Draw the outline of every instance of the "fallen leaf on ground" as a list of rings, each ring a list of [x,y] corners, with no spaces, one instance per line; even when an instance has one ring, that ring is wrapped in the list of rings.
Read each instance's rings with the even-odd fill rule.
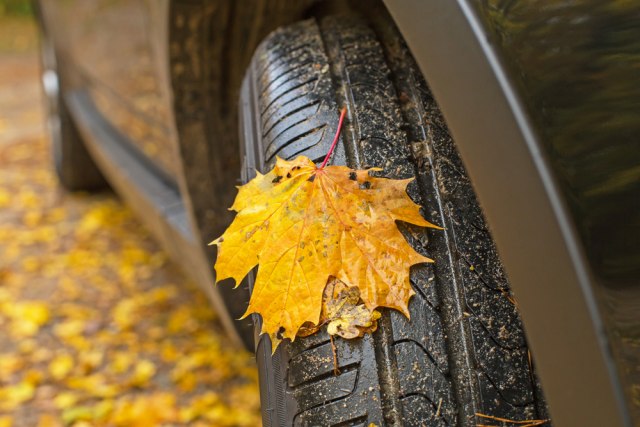
[[[149,360],[141,360],[136,364],[134,369],[133,374],[130,380],[130,385],[137,387],[142,387],[148,383],[151,378],[155,375],[156,371],[156,367],[154,363]]]
[[[18,371],[23,367],[25,362],[24,359],[15,354],[0,354],[0,378],[7,378],[13,374]]]
[[[49,367],[49,372],[55,380],[60,380],[66,377],[71,371],[74,365],[74,360],[72,356],[68,354],[62,354],[57,356],[50,362]]]
[[[1,388],[0,389],[0,409],[7,411],[14,409],[21,404],[30,400],[35,396],[35,386],[31,381],[24,380],[17,384]]]
[[[54,399],[54,403],[58,408],[62,409],[66,409],[75,405],[79,398],[78,393],[68,392],[60,392]]]
[[[80,421],[91,421],[93,418],[93,411],[91,407],[87,406],[79,406],[77,407],[71,407],[64,410],[62,414],[62,418],[63,422],[67,425],[77,425],[76,423]]]
[[[324,290],[329,278],[334,276],[350,287],[358,287],[363,304],[371,311],[379,307],[393,308],[409,316],[408,301],[414,293],[409,280],[410,266],[431,260],[417,253],[407,242],[396,226],[396,220],[427,227],[438,227],[423,219],[416,204],[407,196],[406,187],[412,179],[396,180],[370,176],[371,170],[352,170],[344,166],[317,167],[308,157],[300,156],[291,162],[278,158],[275,168],[265,175],[259,173],[254,179],[240,188],[232,209],[238,213],[233,222],[221,237],[212,242],[218,246],[218,258],[215,265],[217,281],[232,277],[238,285],[251,269],[259,265],[256,279],[246,316],[254,312],[263,315],[262,333],[270,334],[275,347],[281,338],[294,339],[301,326],[306,323],[319,324]]]
[[[56,419],[58,418],[51,414],[44,414],[39,417],[37,427],[60,427],[63,425]]]
[[[230,344],[204,293],[182,275],[127,208],[109,192],[90,195],[63,192],[55,173],[41,111],[37,48],[27,55],[19,58],[0,54],[0,99],[0,235],[0,413],[0,427],[90,427],[181,426],[186,425],[252,427],[260,424],[258,378],[253,355]],[[208,392],[218,397],[224,419],[211,422],[205,416],[207,407],[194,423],[181,423],[177,413]],[[169,376],[180,359],[191,361],[185,368],[188,393]],[[4,35],[21,38],[22,34],[4,19],[0,25],[0,46]],[[34,18],[27,18],[35,42],[38,33]],[[33,115],[28,121],[14,118]]]
[[[377,321],[381,315],[379,311],[368,309],[361,300],[358,287],[349,287],[337,279],[332,278],[327,285],[324,292],[320,323],[316,325],[302,325],[297,335],[302,337],[310,335],[318,331],[326,323],[329,335],[336,335],[346,339],[361,337],[366,333],[373,333],[377,328]]]
[[[49,321],[50,315],[48,306],[42,302],[30,301],[28,302],[17,303],[12,306],[5,309],[5,313],[9,315],[13,320],[11,328],[12,333],[18,337],[29,337],[35,335],[43,325]]]
[[[133,398],[118,399],[113,412],[112,419],[114,425],[125,427],[144,427],[148,426],[161,425],[175,421],[178,416],[178,410],[176,406],[175,396],[168,393],[155,393],[148,396],[137,396]]]

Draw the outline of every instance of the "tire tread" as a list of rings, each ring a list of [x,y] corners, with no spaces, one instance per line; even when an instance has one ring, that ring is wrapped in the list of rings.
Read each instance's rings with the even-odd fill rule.
[[[282,395],[264,411],[265,425],[273,425],[276,418],[285,425],[317,426],[375,425],[443,426],[476,425],[475,412],[520,420],[544,417],[544,404],[540,403],[520,320],[496,251],[465,171],[431,95],[406,53],[394,58],[373,30],[356,17],[327,17],[318,22],[313,18],[276,31],[258,48],[245,83],[254,85],[253,109],[256,120],[248,121],[258,128],[253,134],[261,136],[255,149],[264,152],[265,163],[257,166],[264,172],[274,166],[276,156],[288,159],[303,154],[316,161],[323,159],[335,132],[340,104],[348,106],[348,120],[332,162],[357,168],[382,167],[384,176],[399,178],[418,177],[407,190],[412,199],[423,206],[426,219],[446,227],[446,231],[428,231],[405,223],[398,226],[416,251],[436,259],[437,263],[413,266],[410,279],[416,292],[410,303],[411,322],[398,312],[384,312],[379,331],[360,340],[334,340],[340,374],[335,375],[331,342],[326,331],[280,344],[272,363],[260,369],[262,377]],[[262,344],[262,352],[271,346]]]

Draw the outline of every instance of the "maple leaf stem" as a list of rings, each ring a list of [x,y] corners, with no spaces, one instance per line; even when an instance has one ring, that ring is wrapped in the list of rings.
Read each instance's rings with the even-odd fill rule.
[[[319,169],[323,169],[328,162],[337,144],[341,130],[342,125],[346,114],[346,107],[343,107],[341,111],[339,120],[335,136],[328,152],[324,160]]]
[[[340,370],[338,366],[337,353],[337,349],[334,342],[334,338],[333,335],[330,335],[330,340],[333,358],[334,368],[334,376],[338,376],[340,374]]]

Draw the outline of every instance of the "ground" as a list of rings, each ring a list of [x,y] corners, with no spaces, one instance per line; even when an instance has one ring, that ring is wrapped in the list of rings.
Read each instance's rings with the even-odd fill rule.
[[[248,352],[231,346],[205,296],[179,270],[114,194],[69,194],[59,187],[53,170],[40,97],[36,35],[33,24],[24,18],[0,18],[0,206],[0,426],[133,426],[176,425],[259,426],[259,400],[255,362]]]

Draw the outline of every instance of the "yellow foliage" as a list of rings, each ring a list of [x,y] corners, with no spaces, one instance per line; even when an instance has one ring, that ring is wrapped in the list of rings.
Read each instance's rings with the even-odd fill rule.
[[[65,409],[70,407],[76,404],[79,399],[78,394],[73,392],[62,392],[54,397],[54,403],[57,407],[61,409]]]
[[[39,385],[42,381],[44,376],[42,372],[39,370],[34,369],[30,369],[24,373],[24,382],[32,385],[35,386]]]
[[[131,299],[127,299],[119,302],[115,308],[113,312],[114,321],[118,327],[122,330],[126,330],[132,327],[138,317],[134,314],[138,308],[138,304],[137,299],[133,298]]]
[[[110,417],[113,412],[115,407],[115,403],[113,399],[105,399],[98,402],[96,406],[95,405],[93,409],[94,415],[94,419],[97,421],[102,421],[106,420]]]
[[[0,361],[0,426],[83,427],[179,425],[178,411],[188,407],[195,397],[214,389],[222,395],[219,407],[242,406],[240,412],[226,411],[226,420],[218,425],[259,426],[259,407],[255,366],[250,354],[229,345],[218,326],[211,321],[214,317],[205,295],[201,293],[167,261],[167,257],[142,229],[125,207],[110,195],[78,195],[61,192],[49,166],[48,148],[41,138],[14,145],[4,143],[0,134],[0,322],[0,340],[3,344]],[[174,383],[169,376],[182,359],[179,382]],[[249,397],[244,400],[234,392],[241,387]]]
[[[168,325],[169,331],[175,333],[187,331],[193,331],[197,326],[193,318],[192,308],[187,305],[184,305],[179,307],[171,313],[169,318]]]
[[[68,320],[61,322],[57,323],[54,327],[54,334],[62,339],[66,339],[71,338],[82,335],[85,328],[85,322],[81,320]]]
[[[25,339],[20,341],[18,345],[18,350],[22,355],[34,353],[37,348],[37,342],[33,339]]]
[[[377,329],[377,321],[382,315],[376,310],[370,310],[361,302],[358,287],[348,287],[340,281],[334,278],[330,280],[325,289],[320,321],[320,326],[314,325],[307,327],[303,326],[298,333],[299,336],[306,336],[317,331],[321,325],[327,324],[327,332],[331,335],[336,335],[346,339],[351,339],[363,336],[364,333],[373,332]]]
[[[89,351],[81,352],[78,357],[78,367],[80,372],[84,374],[88,374],[94,371],[97,367],[101,365],[104,358],[104,352],[100,350],[91,350]]]
[[[3,208],[9,205],[11,198],[10,194],[5,190],[4,189],[0,189],[0,208]]]
[[[38,419],[38,423],[36,427],[62,427],[62,425],[54,415],[50,414],[43,414],[45,415],[41,415]]]
[[[193,399],[191,403],[188,407],[181,409],[180,414],[180,421],[185,422],[190,422],[204,415],[207,410],[220,403],[220,399],[218,395],[212,392],[207,392]]]
[[[5,411],[12,410],[21,404],[30,400],[34,397],[36,386],[30,381],[24,380],[16,384],[1,388],[0,389],[0,409]]]
[[[142,387],[146,385],[149,381],[156,373],[156,367],[154,363],[149,360],[142,360],[137,363],[136,364],[131,378],[129,383],[133,386],[138,387]]]
[[[73,368],[74,364],[74,360],[72,356],[68,354],[62,354],[57,356],[50,362],[49,367],[49,372],[54,380],[60,380],[66,377],[70,373]]]
[[[115,374],[120,374],[126,372],[132,364],[134,360],[135,355],[128,352],[117,352],[114,356],[112,361],[109,366],[110,371]]]
[[[2,354],[0,357],[0,378],[7,378],[19,370],[24,366],[25,362],[24,358],[21,357],[16,354]]]
[[[370,170],[355,171],[343,166],[318,167],[308,158],[301,156],[292,161],[278,159],[275,168],[265,175],[260,174],[240,188],[232,209],[238,212],[233,222],[221,237],[212,242],[218,246],[218,257],[215,268],[218,281],[233,277],[237,285],[255,265],[260,265],[246,316],[251,313],[261,313],[263,320],[262,333],[268,333],[276,344],[281,337],[294,339],[303,323],[319,324],[323,292],[330,276],[336,277],[350,287],[358,287],[363,302],[370,311],[382,306],[396,309],[408,316],[408,302],[413,293],[409,279],[409,269],[413,264],[432,261],[413,250],[397,228],[396,221],[403,221],[426,227],[437,227],[423,219],[419,212],[420,207],[407,196],[406,188],[411,180],[394,180],[370,176]]]
[[[169,393],[155,393],[149,396],[138,396],[134,398],[125,398],[117,400],[111,419],[115,426],[130,427],[143,427],[159,425],[176,421],[178,416],[178,409],[177,409],[174,395]]]
[[[66,382],[67,386],[73,389],[82,391],[92,396],[105,398],[104,397],[110,398],[118,395],[120,389],[116,384],[110,383],[108,381],[104,374],[100,373],[96,373],[88,376],[69,378]]]
[[[175,346],[169,342],[162,343],[161,352],[161,356],[164,362],[175,362],[179,358],[181,354]]]
[[[93,419],[93,411],[91,407],[87,406],[78,406],[76,407],[70,407],[65,409],[62,414],[62,419],[66,425],[72,425],[77,426],[80,422],[85,421],[89,421]]]
[[[43,325],[49,321],[50,317],[49,309],[46,303],[32,301],[14,303],[5,307],[4,312],[12,318],[11,332],[16,336],[21,337],[29,337],[35,335]]]

